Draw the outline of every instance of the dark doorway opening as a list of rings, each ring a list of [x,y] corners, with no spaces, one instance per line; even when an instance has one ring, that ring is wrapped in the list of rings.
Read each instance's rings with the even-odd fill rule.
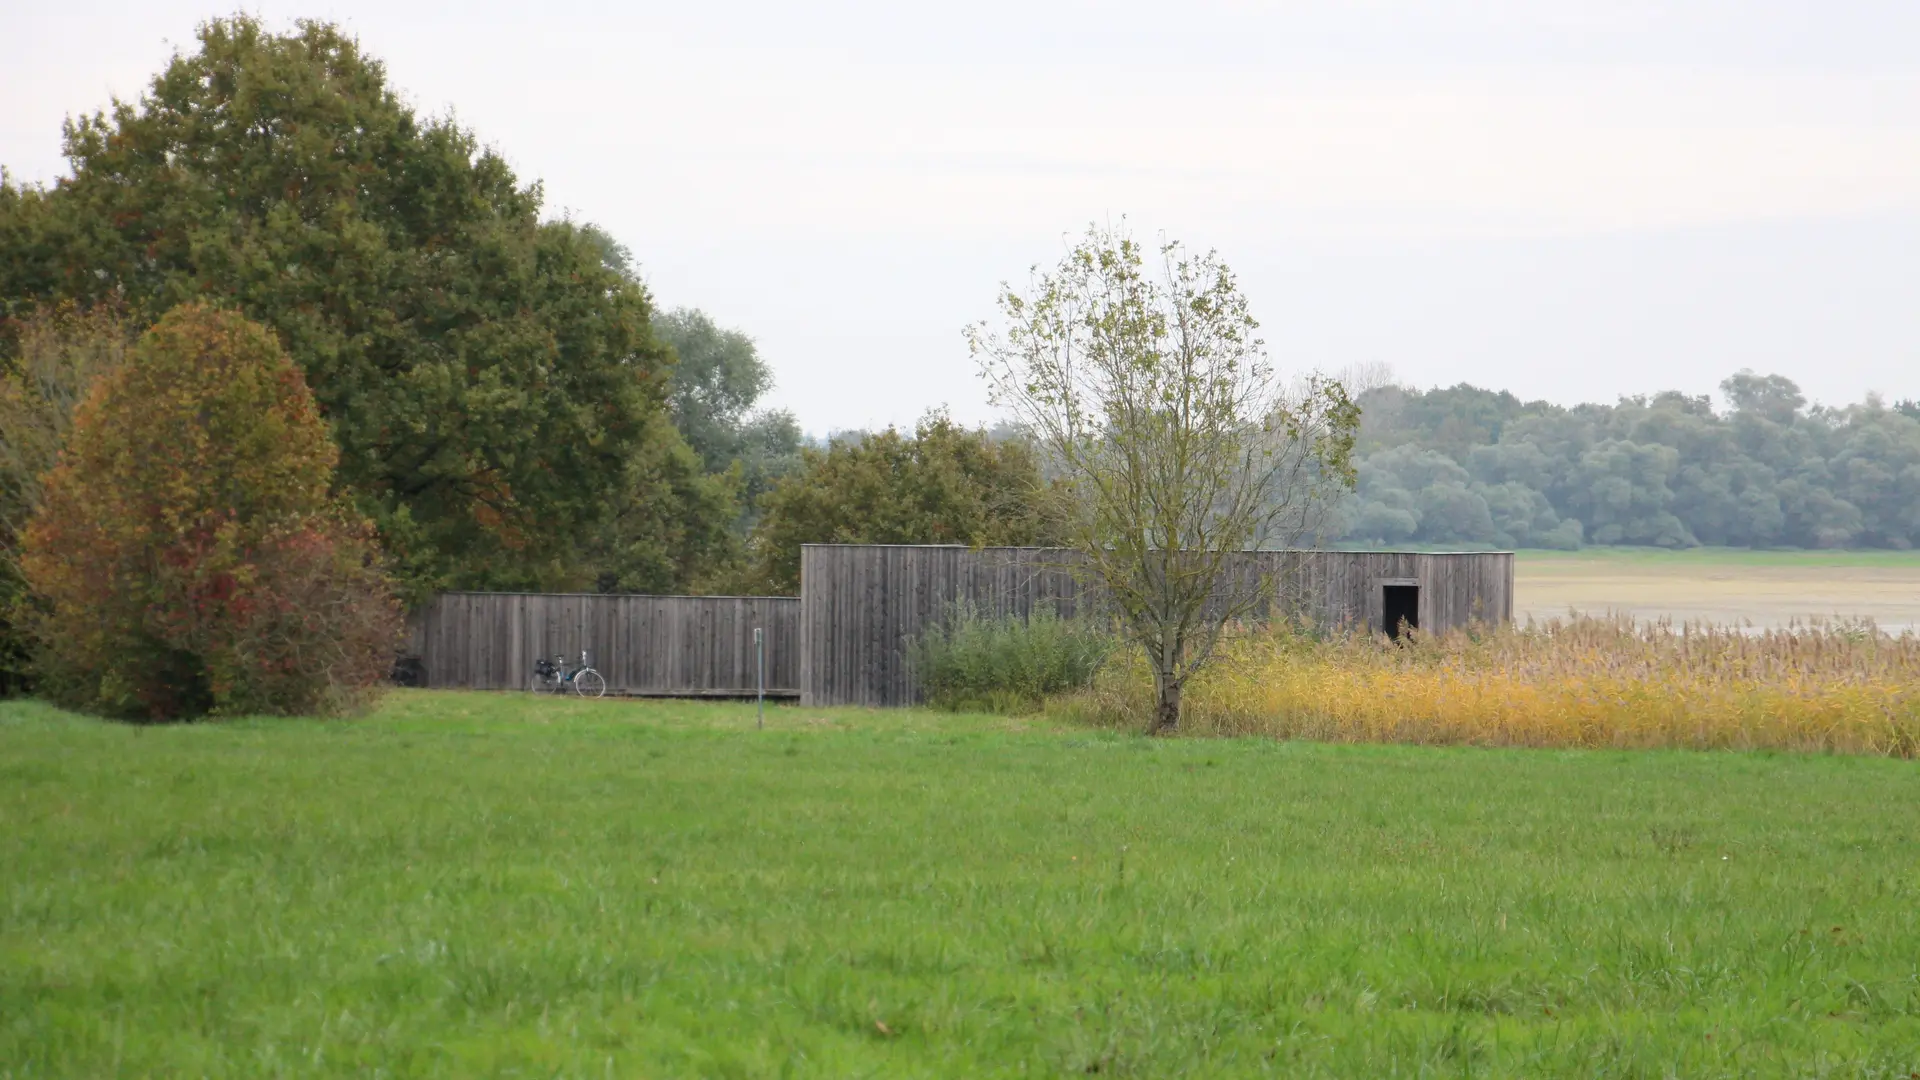
[[[1383,585],[1383,629],[1392,640],[1400,640],[1404,629],[1418,629],[1418,617],[1419,586],[1411,584],[1390,585]]]

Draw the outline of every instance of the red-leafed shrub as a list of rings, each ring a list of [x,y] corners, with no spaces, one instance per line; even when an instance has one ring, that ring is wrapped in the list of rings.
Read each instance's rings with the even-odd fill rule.
[[[128,718],[161,719],[239,713],[328,714],[357,708],[368,700],[388,673],[400,632],[400,613],[368,525],[329,491],[337,452],[306,383],[268,330],[236,314],[191,304],[171,311],[140,339],[126,363],[101,381],[76,414],[72,433],[26,534],[21,567],[40,610],[34,629],[39,692],[62,704]]]

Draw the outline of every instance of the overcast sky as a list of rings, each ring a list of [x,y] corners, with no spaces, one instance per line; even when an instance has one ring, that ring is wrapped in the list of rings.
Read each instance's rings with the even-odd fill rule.
[[[771,3],[323,3],[249,5],[278,28],[303,14],[339,21],[387,64],[390,80],[417,109],[454,115],[547,192],[548,210],[599,223],[629,245],[662,305],[695,305],[757,337],[780,382],[773,396],[812,431],[910,421],[936,404],[969,421],[990,417],[959,331],[990,313],[997,283],[1054,261],[1086,223],[1128,217],[1138,232],[1217,249],[1237,271],[1283,367],[1331,369],[1382,361],[1415,386],[1471,383],[1569,403],[1672,388],[1706,394],[1737,368],[1784,373],[1825,403],[1920,395],[1920,3],[1756,0],[1344,0],[1320,3]],[[135,95],[214,7],[183,1],[6,3],[0,46],[0,161],[16,179],[48,183],[62,174],[60,120]]]

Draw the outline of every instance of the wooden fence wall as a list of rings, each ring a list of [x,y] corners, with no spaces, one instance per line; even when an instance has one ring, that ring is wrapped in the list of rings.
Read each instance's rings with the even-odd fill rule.
[[[909,641],[964,600],[982,613],[1028,615],[1037,603],[1051,604],[1062,616],[1075,614],[1100,598],[1085,595],[1070,568],[1071,554],[1055,549],[864,545],[805,545],[802,550],[802,581],[799,616],[801,699],[804,704],[894,706],[916,702],[919,693],[909,663]],[[1418,623],[1423,629],[1442,632],[1474,622],[1506,622],[1512,619],[1513,559],[1512,552],[1416,553],[1276,551],[1244,553],[1235,565],[1243,583],[1261,585],[1272,597],[1255,618],[1284,614],[1330,627],[1345,625],[1383,629],[1383,586],[1418,584]]]
[[[753,628],[765,629],[767,691],[774,696],[796,696],[800,685],[798,619],[801,601],[788,597],[685,597],[579,594],[445,593],[414,615],[411,626],[412,652],[420,658],[425,686],[481,689],[527,689],[536,658],[561,656],[576,665],[584,648],[612,693],[685,696],[751,696],[756,684]]]

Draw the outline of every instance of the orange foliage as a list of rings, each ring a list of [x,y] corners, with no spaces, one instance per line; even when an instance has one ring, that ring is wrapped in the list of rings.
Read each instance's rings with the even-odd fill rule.
[[[41,690],[63,704],[123,716],[159,719],[214,713],[321,713],[356,707],[377,687],[389,669],[399,633],[398,607],[377,559],[370,526],[330,493],[337,451],[305,381],[268,330],[237,315],[196,304],[173,309],[139,341],[128,362],[99,382],[76,414],[73,431],[26,536],[22,570],[43,611],[34,628]]]

